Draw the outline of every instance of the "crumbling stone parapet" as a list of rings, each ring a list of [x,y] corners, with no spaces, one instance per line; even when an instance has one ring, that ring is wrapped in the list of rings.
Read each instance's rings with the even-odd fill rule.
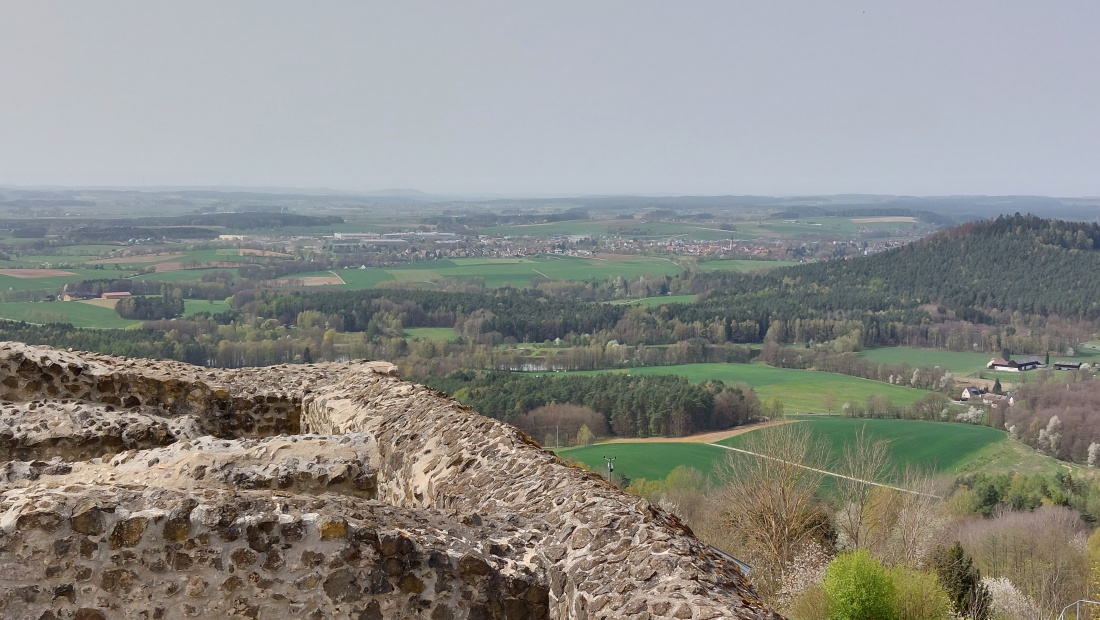
[[[84,618],[147,617],[482,618],[779,618],[761,603],[733,561],[695,539],[675,517],[561,461],[514,428],[489,419],[429,389],[396,379],[392,365],[377,362],[220,370],[0,343],[0,618]]]

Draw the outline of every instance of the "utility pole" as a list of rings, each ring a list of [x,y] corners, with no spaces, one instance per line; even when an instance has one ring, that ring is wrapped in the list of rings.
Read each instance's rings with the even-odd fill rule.
[[[618,457],[609,457],[605,456],[601,458],[603,458],[606,460],[608,473],[607,474],[607,478],[608,482],[611,482],[611,475],[614,470],[613,461]]]

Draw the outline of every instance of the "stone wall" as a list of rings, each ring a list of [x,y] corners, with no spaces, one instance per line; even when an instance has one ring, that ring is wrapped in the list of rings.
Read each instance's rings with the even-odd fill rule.
[[[195,490],[113,487],[75,483],[59,489],[38,485],[6,493],[0,506],[14,521],[2,521],[0,568],[0,618],[163,618],[235,616],[253,618],[381,618],[546,617],[546,590],[532,572],[486,552],[484,542],[497,534],[491,522],[475,527],[452,522],[440,514],[405,511],[373,502],[347,502],[336,496],[282,496],[253,491]]]
[[[761,604],[732,560],[695,539],[677,519],[581,470],[567,466],[512,427],[484,417],[428,389],[395,379],[391,365],[380,363],[329,364],[218,371],[172,363],[140,361],[6,343],[0,351],[0,455],[0,559],[0,618],[172,618],[216,616],[342,618],[778,618]]]

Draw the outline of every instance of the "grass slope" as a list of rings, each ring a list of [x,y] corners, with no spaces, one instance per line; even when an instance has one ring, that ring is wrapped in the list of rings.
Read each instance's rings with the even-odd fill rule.
[[[1000,431],[981,426],[902,420],[871,420],[812,416],[797,422],[809,426],[814,435],[824,440],[834,461],[842,454],[844,444],[852,439],[862,426],[870,437],[890,441],[891,464],[899,471],[908,466],[920,467],[942,475],[954,476],[977,472],[1035,474],[1050,476],[1058,472],[1069,472],[1078,477],[1093,477],[1096,473],[1080,466],[1066,464],[1038,453]],[[616,443],[564,449],[557,452],[564,458],[581,462],[594,471],[605,471],[604,456],[616,456],[616,471],[631,478],[664,479],[675,466],[686,465],[698,469],[715,480],[726,458],[749,458],[704,444],[692,443]],[[750,434],[723,440],[721,444],[740,447]],[[831,488],[834,483],[826,479],[825,488]]]
[[[844,446],[854,440],[860,429],[865,429],[867,437],[875,441],[884,440],[889,442],[891,465],[898,472],[909,466],[940,473],[953,473],[974,454],[995,443],[1007,441],[1007,433],[987,427],[949,423],[909,420],[875,419],[859,419],[835,417],[815,417],[797,422],[808,426],[814,436],[824,441],[828,448],[828,458],[834,463],[839,463],[843,455]],[[751,433],[724,440],[720,443],[734,447],[742,447]]]
[[[808,426],[813,434],[827,443],[829,456],[835,463],[841,457],[845,443],[850,442],[862,427],[870,438],[889,441],[892,466],[899,472],[909,465],[950,476],[981,471],[992,473],[1010,472],[1051,475],[1058,471],[1067,471],[1062,463],[1038,453],[1010,438],[1006,433],[985,427],[958,424],[900,420],[876,420],[813,416],[796,422]],[[647,443],[603,444],[578,448],[567,448],[557,451],[564,458],[581,462],[594,471],[605,471],[604,456],[614,456],[616,471],[631,478],[664,479],[675,466],[685,465],[698,469],[714,479],[726,458],[748,458],[707,444],[691,443]],[[718,442],[733,447],[742,447],[750,433]],[[1081,468],[1073,467],[1074,475],[1082,475]],[[838,466],[832,465],[826,469],[836,470]]]

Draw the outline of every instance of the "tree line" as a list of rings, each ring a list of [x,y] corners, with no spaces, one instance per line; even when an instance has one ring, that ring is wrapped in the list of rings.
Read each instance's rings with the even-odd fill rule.
[[[1016,438],[1039,451],[1062,460],[1100,467],[1100,382],[1093,380],[1083,380],[1079,374],[1070,372],[1041,371],[1046,373],[1045,381],[1031,381],[1019,387],[1014,396],[1014,403],[1003,415],[1002,426]]]
[[[588,376],[555,376],[494,372],[482,373],[459,371],[442,378],[428,378],[425,383],[472,407],[484,415],[510,422],[522,422],[521,428],[540,439],[550,432],[553,416],[523,416],[553,403],[583,406],[601,416],[604,423],[589,430],[606,429],[615,437],[683,436],[697,432],[730,428],[758,418],[761,414],[760,400],[748,385],[729,386],[717,380],[694,384],[682,377],[670,375],[635,376],[607,373]]]

